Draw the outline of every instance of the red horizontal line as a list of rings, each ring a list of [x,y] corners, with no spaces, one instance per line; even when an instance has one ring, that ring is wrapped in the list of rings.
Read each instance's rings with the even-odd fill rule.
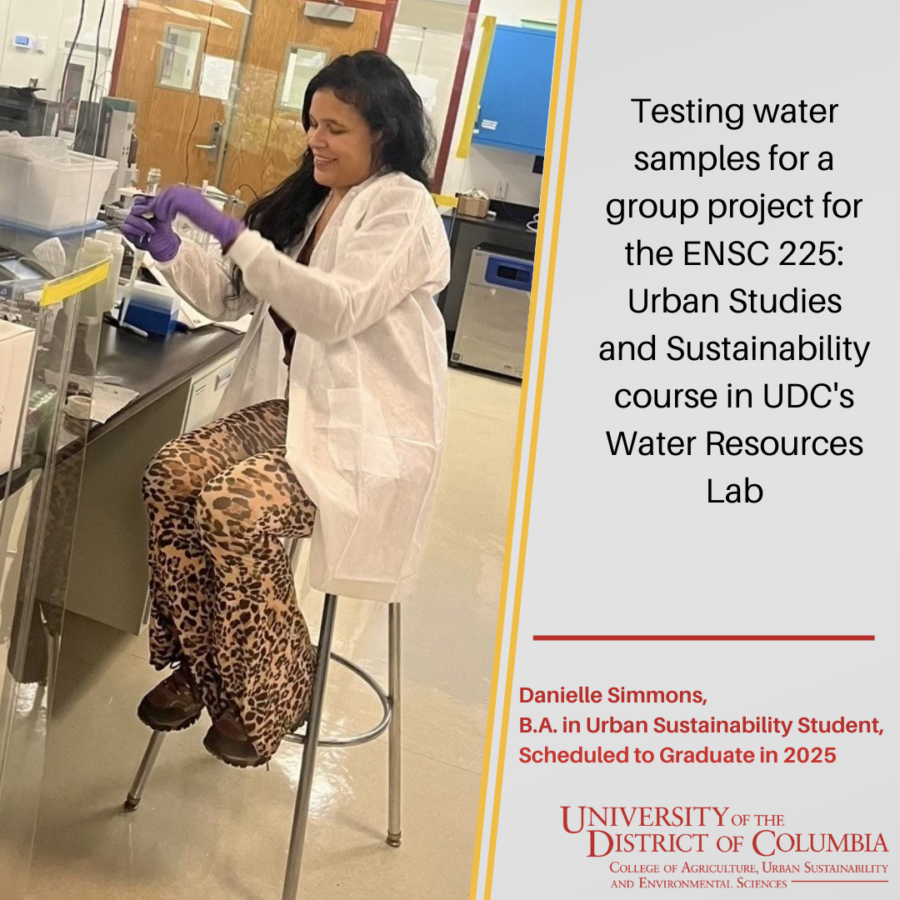
[[[726,641],[875,641],[875,635],[533,635],[533,641]]]
[[[883,880],[792,880],[792,883],[890,883],[887,879]]]

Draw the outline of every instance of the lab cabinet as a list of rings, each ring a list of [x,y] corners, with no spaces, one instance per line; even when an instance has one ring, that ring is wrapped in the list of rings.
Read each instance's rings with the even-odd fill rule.
[[[232,374],[237,354],[235,347],[167,390],[161,390],[152,402],[92,439],[87,448],[72,562],[68,584],[68,609],[125,632],[140,634],[149,620],[149,600],[147,592],[147,522],[141,494],[141,482],[146,465],[165,443],[212,420]],[[162,342],[152,342],[144,349],[148,356],[164,352]]]
[[[555,32],[499,25],[495,32],[483,89],[473,142],[480,145],[496,147],[540,156],[544,155],[551,97],[556,39]]]

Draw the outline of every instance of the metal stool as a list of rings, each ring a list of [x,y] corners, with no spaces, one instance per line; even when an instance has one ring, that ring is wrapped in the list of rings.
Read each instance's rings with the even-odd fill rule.
[[[401,842],[401,678],[401,624],[399,603],[389,604],[389,673],[387,694],[373,677],[352,662],[331,651],[338,597],[326,593],[319,635],[316,677],[309,716],[304,733],[286,735],[285,740],[305,745],[301,767],[282,900],[297,900],[317,748],[354,746],[373,740],[388,730],[389,776],[389,812],[387,842],[391,847],[399,847]],[[379,724],[368,732],[351,736],[319,737],[329,663],[332,659],[355,674],[373,689],[382,704],[383,716]],[[127,811],[136,810],[165,736],[164,732],[154,731],[124,806]]]

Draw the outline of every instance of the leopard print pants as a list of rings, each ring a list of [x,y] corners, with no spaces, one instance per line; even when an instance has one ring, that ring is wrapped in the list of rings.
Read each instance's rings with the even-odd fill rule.
[[[296,599],[293,577],[280,539],[310,536],[317,511],[284,459],[288,404],[280,399],[250,407],[174,440],[162,449],[144,474],[143,493],[150,524],[149,558],[152,619],[150,634],[151,663],[158,669],[178,664],[188,666],[213,720],[230,706],[236,710],[258,754],[269,757],[309,707],[317,657]]]

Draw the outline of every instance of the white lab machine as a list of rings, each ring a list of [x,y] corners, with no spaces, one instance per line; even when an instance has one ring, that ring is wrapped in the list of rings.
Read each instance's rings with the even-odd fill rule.
[[[136,160],[137,144],[134,134],[136,103],[130,100],[112,97],[103,97],[99,103],[81,102],[77,130],[74,139],[74,149],[79,152],[107,159],[115,163],[116,168],[103,200],[104,205],[109,205],[119,200],[121,192],[130,185],[134,164]]]
[[[451,355],[451,364],[470,367],[518,379],[523,377],[533,271],[533,258],[529,253],[489,244],[479,244],[472,253],[468,274]]]

